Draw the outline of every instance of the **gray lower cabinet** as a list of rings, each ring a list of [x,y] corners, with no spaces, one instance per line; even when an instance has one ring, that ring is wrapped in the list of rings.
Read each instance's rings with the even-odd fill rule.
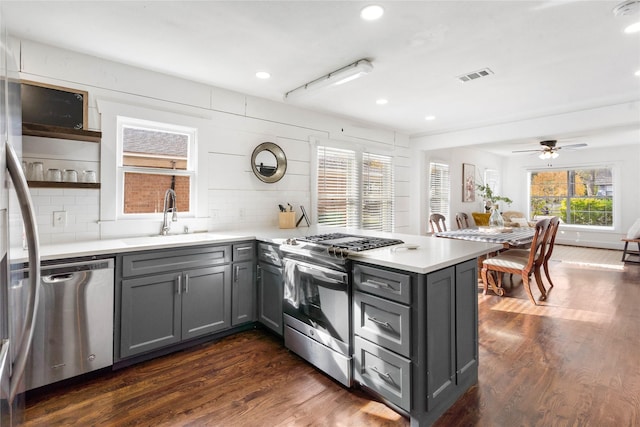
[[[258,321],[281,337],[283,334],[283,294],[284,288],[281,258],[276,246],[263,243],[259,243],[258,248],[258,278],[257,282],[258,296]]]
[[[115,360],[119,360],[167,347],[185,340],[196,338],[221,331],[232,326],[232,247],[228,245],[204,246],[137,252],[118,256],[117,261],[118,280],[116,318],[117,327]],[[240,267],[237,277],[251,287],[252,277],[244,277]],[[251,260],[241,263],[248,271],[252,271]]]
[[[252,260],[233,264],[232,291],[232,326],[254,321],[255,319],[255,299],[254,272],[254,263]]]
[[[177,343],[183,340],[193,338],[225,329],[231,325],[231,312],[229,303],[231,290],[230,265],[212,267],[122,280],[120,356],[127,357]]]
[[[478,366],[477,260],[473,259],[424,275],[356,263],[353,272],[354,379],[361,384],[408,413],[414,426],[431,425],[441,415],[470,387],[477,382]]]

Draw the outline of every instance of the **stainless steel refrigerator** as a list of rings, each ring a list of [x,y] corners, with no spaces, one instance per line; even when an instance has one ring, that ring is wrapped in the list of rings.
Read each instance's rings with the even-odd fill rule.
[[[20,84],[16,62],[8,48],[6,31],[0,15],[0,137],[0,228],[0,377],[0,427],[20,425],[23,420],[25,368],[33,334],[33,326],[35,321],[40,277],[40,263],[35,214],[20,158],[22,149]]]

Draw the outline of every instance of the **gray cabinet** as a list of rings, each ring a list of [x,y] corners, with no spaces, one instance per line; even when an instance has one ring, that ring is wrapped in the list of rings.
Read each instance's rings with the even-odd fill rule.
[[[477,261],[473,259],[434,272],[423,275],[358,263],[354,264],[353,279],[354,378],[366,388],[373,391],[410,414],[412,425],[430,425],[441,415],[472,385],[478,381]]]
[[[258,321],[271,330],[281,336],[283,335],[283,293],[284,287],[281,257],[279,252],[277,246],[264,243],[258,243],[258,278],[257,282],[258,294]]]
[[[231,265],[231,247],[226,245],[142,252],[118,257],[119,270],[121,279],[119,297],[119,339],[116,360],[136,355],[225,329],[231,326]]]
[[[255,243],[252,241],[233,245],[232,285],[231,298],[231,325],[235,326],[255,321],[256,315],[256,291],[254,270],[255,260]]]

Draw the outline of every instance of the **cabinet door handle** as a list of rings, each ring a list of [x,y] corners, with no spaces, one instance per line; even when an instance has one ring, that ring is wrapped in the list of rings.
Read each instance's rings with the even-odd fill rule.
[[[387,283],[368,279],[365,283],[371,284],[371,285],[375,286],[390,289],[394,289]]]
[[[185,273],[184,275],[185,287],[184,292],[187,293],[189,292],[189,277],[188,273]]]
[[[177,293],[179,296],[182,292],[182,276],[180,273],[177,277]]]
[[[384,327],[388,329],[393,329],[392,325],[388,322],[384,321],[382,321],[374,317],[367,317],[367,319],[376,324]]]
[[[262,270],[259,264],[258,266],[257,264],[256,269],[256,279],[259,281],[261,278],[261,272]]]
[[[371,366],[368,368],[377,374],[382,378],[385,379],[393,384],[395,384],[395,382],[391,376],[388,372],[382,372],[375,366]]]
[[[238,282],[238,275],[240,272],[240,266],[238,265],[234,265],[233,268],[233,281],[234,283]]]

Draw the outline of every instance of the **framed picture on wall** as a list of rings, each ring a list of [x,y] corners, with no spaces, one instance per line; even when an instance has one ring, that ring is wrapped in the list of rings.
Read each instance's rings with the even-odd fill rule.
[[[462,202],[475,202],[475,165],[464,163],[462,168],[463,174]]]

